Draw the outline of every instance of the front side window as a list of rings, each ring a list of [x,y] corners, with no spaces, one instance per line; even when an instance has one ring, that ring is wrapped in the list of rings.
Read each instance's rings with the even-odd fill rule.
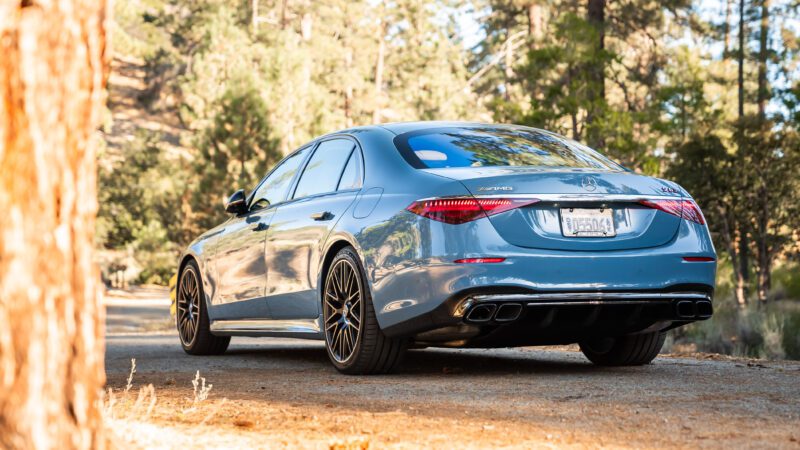
[[[336,191],[343,169],[355,146],[352,141],[345,139],[333,139],[321,143],[310,159],[299,181],[293,198],[299,198]]]
[[[278,203],[286,199],[288,189],[297,171],[312,147],[307,147],[296,152],[283,161],[280,165],[275,168],[259,187],[253,197],[253,201],[251,204],[251,210],[254,210],[266,208],[273,204]]]
[[[525,127],[487,127],[456,127],[429,129],[403,134],[395,138],[395,143],[403,156],[413,167],[420,168],[476,167],[507,166],[523,166],[623,170],[622,167],[595,151],[579,143],[549,132]]]

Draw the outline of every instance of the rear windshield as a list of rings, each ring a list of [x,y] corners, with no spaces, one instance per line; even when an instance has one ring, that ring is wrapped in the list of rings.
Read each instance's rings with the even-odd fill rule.
[[[406,133],[396,137],[394,142],[406,160],[416,168],[481,167],[496,166],[525,166],[604,169],[609,170],[624,170],[622,167],[593,150],[579,143],[545,131],[522,127],[450,127],[423,130]]]

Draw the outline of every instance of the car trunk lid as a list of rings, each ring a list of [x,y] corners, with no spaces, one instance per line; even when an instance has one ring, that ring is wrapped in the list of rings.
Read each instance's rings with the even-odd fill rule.
[[[655,247],[665,244],[674,238],[679,228],[681,219],[641,204],[642,199],[681,199],[682,194],[676,185],[666,181],[622,171],[602,171],[594,169],[563,169],[524,167],[478,167],[464,168],[422,169],[435,174],[461,181],[475,197],[526,197],[539,199],[537,203],[489,217],[490,221],[501,236],[510,243],[522,247],[563,250],[619,250]],[[569,221],[592,221],[594,216],[606,218],[614,224],[608,236],[589,235],[583,232],[579,235],[572,234],[573,226]]]

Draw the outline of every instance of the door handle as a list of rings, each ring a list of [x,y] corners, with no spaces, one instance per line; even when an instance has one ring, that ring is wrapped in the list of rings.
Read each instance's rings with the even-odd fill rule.
[[[311,214],[310,217],[311,218],[316,221],[327,221],[333,219],[334,215],[328,211],[323,211],[325,212],[319,212]]]
[[[257,232],[264,231],[268,229],[269,227],[266,223],[260,222],[256,227],[252,228],[252,231]]]

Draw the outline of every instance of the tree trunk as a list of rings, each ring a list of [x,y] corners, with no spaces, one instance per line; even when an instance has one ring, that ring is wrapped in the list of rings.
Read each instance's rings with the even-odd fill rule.
[[[344,89],[344,107],[345,127],[349,128],[353,126],[353,114],[352,110],[353,96],[353,87],[350,79],[348,76]],[[351,70],[353,58],[353,50],[347,47],[345,55],[345,65],[346,73],[351,73]]]
[[[730,20],[732,9],[732,0],[726,0],[725,22],[723,28],[724,40],[724,49],[723,58],[727,58],[727,56],[730,50]]]
[[[758,115],[761,120],[765,120],[765,109],[769,93],[767,83],[767,62],[769,49],[768,48],[769,22],[769,0],[761,0],[761,14],[759,46],[758,86],[757,98],[758,110]]]
[[[383,93],[383,78],[385,59],[385,45],[387,29],[387,23],[382,20],[378,28],[379,32],[378,52],[375,67],[374,82],[375,106],[373,112],[373,123],[376,124],[381,123],[382,119]]]
[[[722,227],[723,242],[725,242],[727,252],[730,256],[731,262],[736,280],[735,292],[735,296],[737,303],[740,308],[744,308],[747,303],[745,283],[741,276],[739,258],[740,257],[735,239],[735,229],[732,228],[728,219],[728,215],[724,208],[720,208],[720,216],[723,222]]]
[[[740,224],[738,228],[738,267],[734,267],[736,279],[736,296],[740,306],[744,306],[747,301],[747,295],[749,280],[749,243],[747,229],[744,224]],[[739,5],[739,33],[738,38],[739,42],[738,55],[738,109],[739,127],[743,126],[744,110],[744,74],[745,40],[746,31],[745,24],[745,0],[740,0]],[[744,151],[740,143],[739,150],[740,154]]]
[[[758,232],[755,237],[756,243],[758,271],[757,278],[757,294],[760,304],[766,303],[771,286],[771,270],[772,260],[769,247],[769,221],[770,217],[769,208],[770,201],[766,182],[761,182],[757,199],[758,204],[756,221]],[[759,44],[758,86],[757,99],[759,120],[763,123],[766,119],[766,105],[769,99],[769,92],[767,80],[767,63],[769,50],[768,46],[769,26],[769,0],[761,0],[761,14]],[[763,173],[769,171],[769,166],[760,172],[764,177]]]
[[[749,241],[746,227],[740,224],[738,231],[739,237],[738,244],[738,267],[734,268],[737,283],[736,288],[736,294],[739,305],[743,306],[747,303],[748,287],[750,278],[749,273]]]
[[[93,243],[96,208],[96,168],[94,132],[101,119],[107,63],[106,42],[106,3],[101,0],[24,1],[0,3],[0,111],[0,284],[0,448],[17,449],[76,448],[105,448],[100,411],[103,380],[103,313],[98,272],[93,262]]]
[[[529,50],[535,50],[536,44],[542,40],[544,36],[544,7],[538,1],[534,1],[527,5],[528,31]]]
[[[595,53],[594,58],[587,70],[589,80],[587,90],[588,109],[586,119],[587,142],[591,147],[600,148],[604,147],[604,138],[601,131],[593,125],[605,101],[605,63],[602,54],[605,49],[605,14],[606,0],[588,0],[588,23],[597,31],[595,46]]]
[[[744,117],[744,67],[745,45],[745,0],[740,0],[739,5],[739,31],[738,66],[738,116],[740,120]]]

